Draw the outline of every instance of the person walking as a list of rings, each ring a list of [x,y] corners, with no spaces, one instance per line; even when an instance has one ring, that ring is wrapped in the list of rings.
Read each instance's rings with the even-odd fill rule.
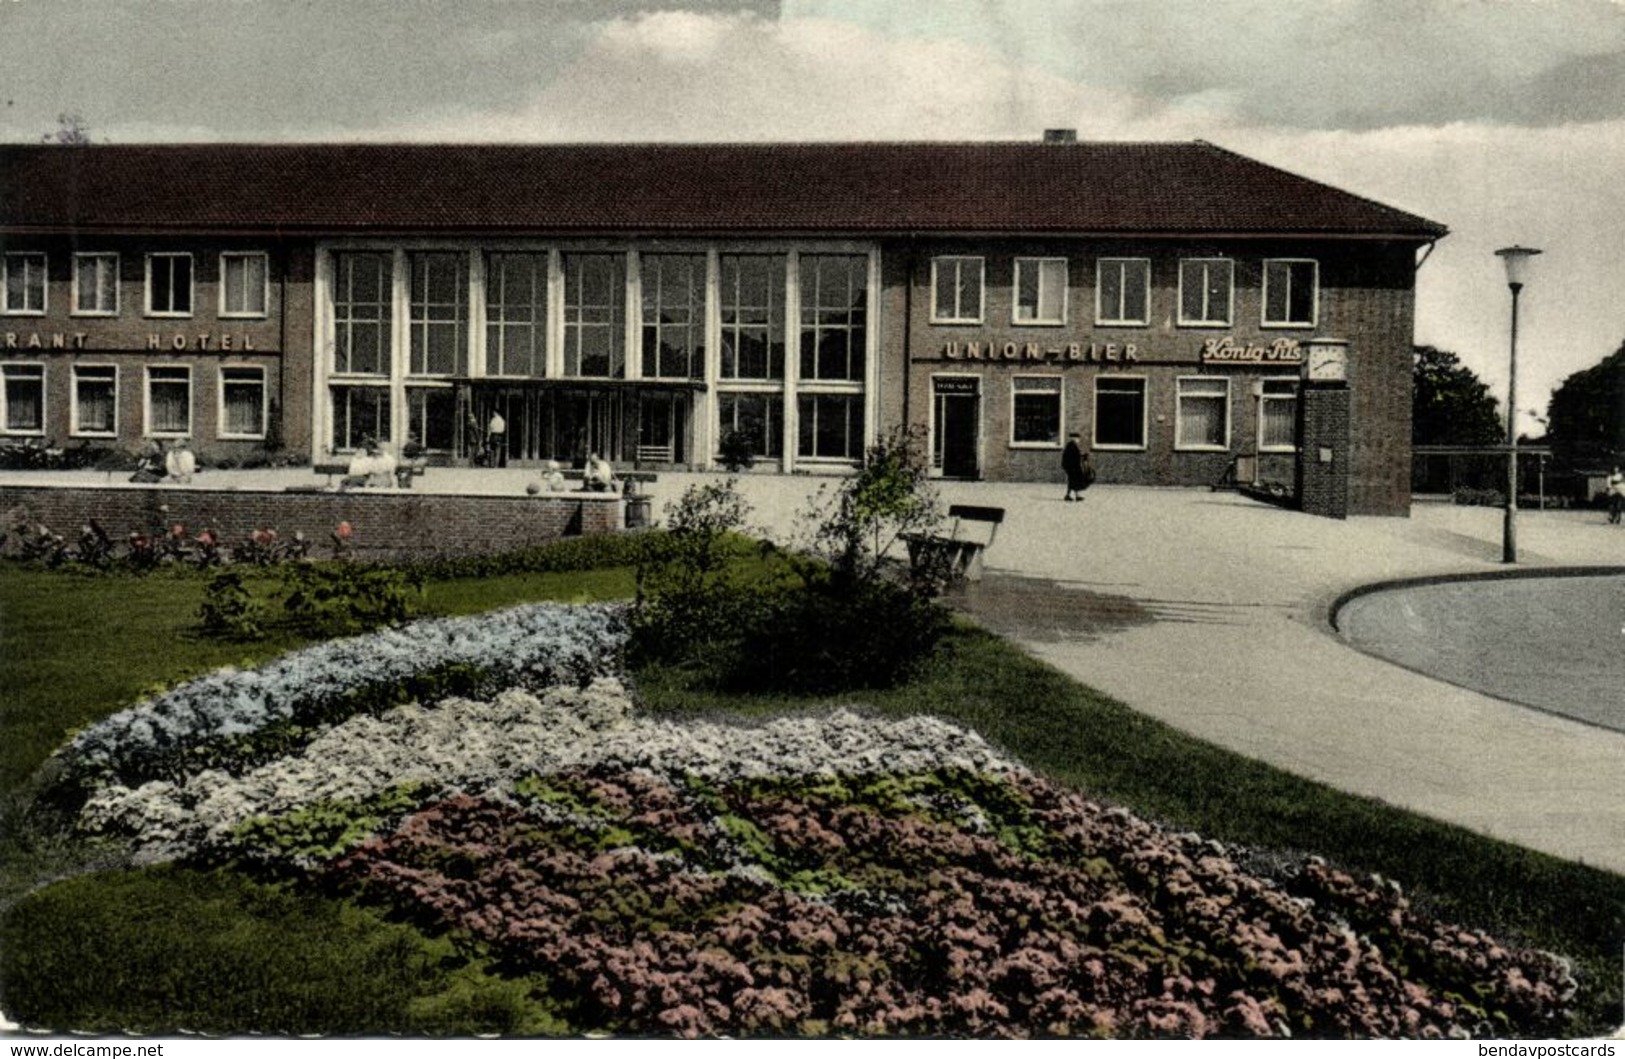
[[[1625,514],[1625,474],[1622,474],[1620,467],[1616,465],[1608,479],[1609,520],[1610,524],[1619,524]]]
[[[488,454],[488,465],[494,467],[506,467],[508,454],[506,438],[506,423],[499,411],[493,410],[491,417],[487,424],[486,439]]]
[[[1069,502],[1083,499],[1082,494],[1094,478],[1091,456],[1082,450],[1078,433],[1074,432],[1069,435],[1062,457],[1062,467],[1067,480],[1067,486],[1064,500]]]

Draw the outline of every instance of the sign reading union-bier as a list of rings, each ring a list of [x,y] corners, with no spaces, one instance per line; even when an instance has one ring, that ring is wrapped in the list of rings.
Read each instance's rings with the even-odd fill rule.
[[[942,354],[945,359],[1028,361],[1061,360],[1078,362],[1127,361],[1139,361],[1139,350],[1137,345],[1131,343],[1099,342],[1052,344],[1033,342],[955,341],[944,343]]]
[[[1205,340],[1201,349],[1201,362],[1208,364],[1231,363],[1257,363],[1302,364],[1303,352],[1298,340],[1289,338],[1278,338],[1268,343],[1237,342],[1230,336]]]

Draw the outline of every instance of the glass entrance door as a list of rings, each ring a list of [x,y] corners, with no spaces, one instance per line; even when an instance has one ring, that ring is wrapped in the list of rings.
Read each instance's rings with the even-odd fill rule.
[[[639,397],[637,460],[644,463],[680,463],[685,460],[684,437],[686,430],[688,402],[685,395],[667,392],[647,392]]]
[[[561,394],[559,421],[555,449],[571,462],[584,461],[590,453],[596,453],[613,463],[627,462],[624,440],[622,395],[616,392],[572,390]]]
[[[975,479],[980,477],[979,456],[980,406],[979,379],[963,377],[947,377],[933,379],[933,463],[945,478]]]

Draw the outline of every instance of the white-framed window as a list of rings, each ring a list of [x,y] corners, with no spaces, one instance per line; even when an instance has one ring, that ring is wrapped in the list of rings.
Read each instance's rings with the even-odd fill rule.
[[[1234,272],[1233,261],[1228,258],[1187,258],[1180,261],[1179,286],[1179,325],[1184,326],[1229,326],[1232,320]]]
[[[1015,259],[1014,283],[1013,323],[1023,325],[1062,325],[1066,323],[1067,309],[1068,261],[1064,258],[1019,258]]]
[[[760,255],[724,254],[720,258],[721,374],[724,379],[761,380],[782,380],[785,376],[785,333],[787,256],[782,254]]]
[[[563,257],[564,284],[564,373],[567,377],[620,378],[625,376],[626,256],[616,253],[565,253]]]
[[[727,437],[731,433],[740,432],[750,439],[753,454],[761,458],[777,459],[782,451],[784,400],[782,394],[761,392],[723,392],[718,394],[719,420],[719,439]]]
[[[392,299],[392,255],[376,252],[341,252],[333,255],[333,307],[334,325],[333,370],[335,374],[388,375],[392,357],[391,317]]]
[[[414,375],[462,375],[467,373],[468,331],[468,265],[464,253],[435,251],[410,253],[409,351],[409,372]]]
[[[360,449],[370,440],[386,446],[392,442],[390,389],[386,386],[359,384],[355,385],[336,385],[330,388],[331,403],[332,447],[334,451],[354,451]]]
[[[73,436],[104,437],[116,436],[118,428],[118,369],[111,365],[74,365],[71,409]]]
[[[0,433],[8,435],[43,436],[45,429],[45,366],[41,364],[0,364]]]
[[[408,439],[417,441],[426,451],[449,452],[454,449],[458,422],[456,392],[450,384],[432,385],[409,386],[406,391],[408,411]]]
[[[1096,308],[1096,323],[1111,325],[1146,325],[1149,320],[1150,260],[1143,258],[1102,258],[1097,261]]]
[[[1055,376],[1015,375],[1011,377],[1011,430],[1010,443],[1012,447],[1061,448],[1063,435],[1064,411],[1062,377]]]
[[[166,253],[149,253],[146,258],[146,315],[153,317],[190,317],[193,313],[193,259],[190,253]]]
[[[115,253],[96,252],[92,253],[74,253],[72,316],[117,316],[119,311],[119,255]]]
[[[42,252],[8,252],[0,260],[0,270],[4,273],[0,286],[3,290],[3,303],[0,308],[6,315],[45,315],[47,308],[47,255]]]
[[[1315,327],[1318,311],[1318,262],[1307,259],[1266,259],[1263,268],[1262,325],[1268,327]]]
[[[932,259],[932,306],[931,323],[936,324],[976,324],[983,322],[985,262],[981,256],[940,256]]]
[[[1297,423],[1298,381],[1295,376],[1275,379],[1263,379],[1259,384],[1259,424],[1258,447],[1260,452],[1295,452],[1298,444]]]
[[[192,431],[192,389],[190,368],[185,366],[155,365],[146,367],[145,414],[145,435],[155,437],[188,437]]]
[[[704,254],[660,254],[643,254],[640,259],[642,318],[642,374],[646,378],[698,379],[704,376],[707,262]]]
[[[861,459],[864,453],[864,400],[861,394],[804,394],[797,397],[798,456],[811,459],[831,459],[854,461]]]
[[[221,439],[259,440],[265,438],[268,415],[268,394],[264,368],[255,366],[222,366],[219,370],[219,383],[218,434]]]
[[[1177,382],[1176,425],[1176,448],[1182,450],[1212,451],[1227,450],[1229,446],[1229,402],[1230,382],[1228,378],[1212,376],[1181,377]]]
[[[265,318],[268,314],[269,274],[268,256],[265,252],[222,252],[219,259],[220,273],[220,295],[219,314],[221,318]]]
[[[486,307],[486,363],[488,375],[540,378],[546,374],[546,346],[548,299],[548,254],[534,252],[490,253],[487,258],[485,289]]]
[[[1146,448],[1147,426],[1147,382],[1144,377],[1103,374],[1096,376],[1094,390],[1093,447],[1097,449],[1142,450]]]
[[[803,379],[861,381],[865,377],[867,324],[868,258],[862,255],[807,255],[800,256],[800,374]]]

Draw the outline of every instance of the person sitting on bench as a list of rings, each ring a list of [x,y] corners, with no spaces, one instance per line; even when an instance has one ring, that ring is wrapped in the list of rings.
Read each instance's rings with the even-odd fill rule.
[[[617,491],[618,480],[610,463],[595,452],[589,455],[584,472],[583,486],[585,490],[597,492],[612,492]]]

